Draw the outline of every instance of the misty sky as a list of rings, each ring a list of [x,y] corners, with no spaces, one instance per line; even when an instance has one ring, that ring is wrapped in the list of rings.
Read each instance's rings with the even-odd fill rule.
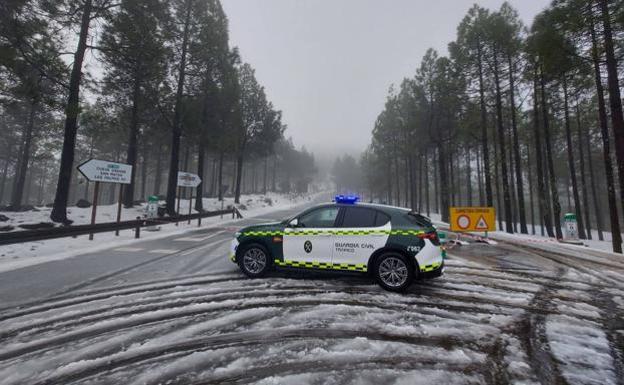
[[[243,60],[255,67],[258,80],[264,85],[269,98],[283,113],[283,121],[288,125],[287,136],[292,136],[296,146],[304,145],[320,156],[343,152],[359,154],[369,142],[374,122],[383,107],[390,83],[399,84],[402,78],[413,75],[427,48],[432,47],[445,55],[448,42],[454,40],[457,26],[475,0],[221,0],[229,19],[231,45],[239,47]],[[549,4],[549,0],[510,0],[511,4],[517,9],[525,23],[530,25],[534,16]],[[498,9],[504,1],[492,0],[480,0],[478,4],[491,9]]]

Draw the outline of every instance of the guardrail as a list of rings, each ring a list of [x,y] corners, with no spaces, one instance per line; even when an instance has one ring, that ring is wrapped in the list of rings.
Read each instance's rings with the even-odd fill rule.
[[[242,218],[242,216],[236,208],[231,209],[190,214],[191,215],[180,215],[176,217],[166,217],[151,219],[138,217],[134,220],[130,220],[115,222],[69,226],[64,226],[45,229],[16,231],[4,233],[0,233],[0,245],[5,245],[26,242],[67,237],[116,231],[118,235],[119,230],[135,229],[135,238],[140,238],[140,231],[142,227],[153,226],[161,224],[176,223],[185,221],[198,220],[198,226],[201,226],[201,219],[211,217],[227,215],[232,215],[232,218]]]

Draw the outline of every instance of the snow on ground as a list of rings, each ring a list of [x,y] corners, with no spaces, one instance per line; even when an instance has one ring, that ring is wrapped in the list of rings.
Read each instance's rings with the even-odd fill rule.
[[[0,384],[43,383],[119,383],[142,384],[179,383],[342,384],[480,384],[519,383],[618,384],[613,340],[618,327],[605,327],[610,317],[619,317],[604,305],[603,286],[590,284],[582,272],[572,276],[553,272],[529,275],[521,271],[503,271],[472,263],[452,254],[443,278],[419,283],[403,294],[385,292],[365,277],[340,277],[323,274],[305,274],[298,277],[276,273],[264,279],[249,280],[237,273],[196,275],[161,281],[134,282],[130,285],[87,289],[0,314]],[[608,289],[617,297],[624,295],[624,284]]]
[[[604,239],[603,241],[598,240],[598,233],[593,231],[593,240],[581,240],[584,245],[578,245],[559,242],[556,239],[545,236],[519,233],[511,234],[500,230],[488,232],[488,238],[495,241],[504,241],[519,245],[523,245],[548,252],[558,253],[557,254],[568,253],[576,258],[584,259],[590,262],[605,263],[609,263],[617,267],[622,267],[622,254],[612,253],[611,233],[603,231]],[[449,224],[441,221],[440,215],[434,213],[430,215],[434,224],[443,229],[449,229]],[[483,237],[485,233],[468,233],[461,236],[475,239],[478,237]],[[450,238],[455,239],[456,235],[452,235]],[[539,231],[539,227],[536,227],[536,231]]]
[[[79,236],[74,239],[68,238],[62,238],[0,246],[0,272],[7,271],[50,261],[69,258],[81,254],[107,249],[113,245],[117,247],[126,246],[146,240],[162,238],[177,234],[181,234],[198,229],[196,219],[189,224],[181,221],[178,226],[172,223],[159,226],[161,230],[152,232],[141,228],[141,239],[134,239],[134,230],[123,230],[118,237],[112,232],[94,234],[94,241],[89,241],[88,235]],[[244,217],[257,217],[272,211],[287,209],[302,205],[308,204],[320,195],[304,196],[269,193],[265,195],[241,195],[241,205],[236,205]],[[44,207],[38,207],[36,211],[18,212],[0,212],[11,219],[7,222],[2,222],[16,227],[20,224],[30,223],[49,222],[50,208]],[[76,224],[90,224],[91,208],[69,207],[68,216]],[[116,220],[117,204],[98,206],[96,223],[112,222]],[[236,221],[232,219],[231,214],[220,217],[202,218],[202,228],[226,225],[235,225]],[[122,220],[128,220],[145,215],[145,204],[131,209],[122,209]],[[216,199],[204,198],[203,202],[205,211],[221,210],[222,204]],[[180,213],[188,214],[189,200],[181,200]],[[231,207],[234,203],[232,198],[226,198],[223,204],[224,208]],[[193,213],[198,212],[193,209]]]

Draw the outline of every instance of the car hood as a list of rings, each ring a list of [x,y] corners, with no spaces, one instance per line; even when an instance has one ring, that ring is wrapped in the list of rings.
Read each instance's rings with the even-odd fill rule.
[[[283,230],[285,226],[283,223],[279,222],[275,222],[273,223],[269,223],[254,225],[242,228],[239,232],[244,233],[248,232],[269,231]]]

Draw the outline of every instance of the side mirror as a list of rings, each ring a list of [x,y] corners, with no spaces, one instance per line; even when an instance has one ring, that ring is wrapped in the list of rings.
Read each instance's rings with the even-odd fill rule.
[[[288,224],[289,227],[298,227],[299,223],[298,218],[295,218],[291,220]]]

